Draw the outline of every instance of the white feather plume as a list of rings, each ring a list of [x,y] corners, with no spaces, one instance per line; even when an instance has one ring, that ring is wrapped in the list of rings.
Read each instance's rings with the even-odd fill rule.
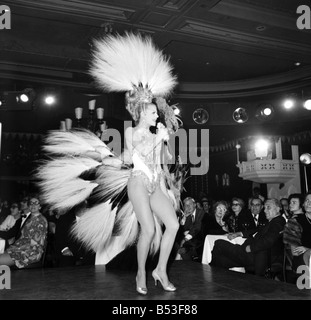
[[[150,37],[144,38],[140,35],[126,33],[125,36],[115,35],[117,36],[108,36],[100,40],[95,41],[95,48],[93,54],[93,59],[90,70],[91,75],[96,79],[97,83],[107,91],[129,91],[133,90],[133,86],[138,86],[142,84],[144,88],[148,88],[152,92],[154,96],[167,96],[172,90],[177,83],[176,77],[172,73],[172,67],[167,57],[159,50],[154,45]]]
[[[86,210],[82,215],[78,221],[73,227],[71,232],[78,239],[88,248],[92,249],[96,252],[101,250],[106,243],[109,243],[110,238],[111,238],[114,226],[117,208],[117,207],[112,210],[110,202],[104,202]]]
[[[47,181],[41,184],[42,190],[43,188],[42,198],[44,202],[49,204],[52,209],[57,209],[61,211],[68,210],[81,203],[85,201],[89,197],[92,192],[98,185],[97,183],[92,183],[92,182],[80,179],[74,179],[65,182],[60,186],[58,187]]]
[[[87,198],[98,184],[83,180],[79,178],[80,174],[92,168],[98,167],[101,163],[89,158],[62,157],[60,158],[50,160],[41,166],[37,172],[36,176],[39,180],[38,184],[40,187],[43,201],[50,204],[51,208],[62,210],[69,209],[82,202]]]
[[[91,132],[85,130],[81,130],[77,131],[51,131],[47,137],[45,142],[44,151],[55,154],[75,155],[85,153],[91,151],[100,153],[102,158],[111,155],[113,155],[111,151],[96,135]]]
[[[137,239],[137,237],[139,233],[139,226],[135,213],[134,213],[132,204],[129,200],[120,210],[117,214],[115,223],[117,227],[117,236],[120,235],[119,239],[120,246],[124,248],[127,246],[132,245]]]

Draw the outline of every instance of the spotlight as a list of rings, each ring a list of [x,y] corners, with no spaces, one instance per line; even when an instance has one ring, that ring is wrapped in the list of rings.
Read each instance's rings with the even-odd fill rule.
[[[294,105],[294,101],[291,99],[287,99],[283,102],[285,103],[283,104],[286,109],[291,109]]]
[[[35,90],[31,88],[27,88],[25,89],[21,92],[19,96],[19,100],[24,103],[31,102],[33,101],[36,95],[35,91],[33,91]]]
[[[56,101],[54,96],[50,95],[49,95],[47,96],[46,96],[44,100],[47,105],[53,105],[55,102]]]
[[[301,163],[306,164],[304,165],[309,165],[311,162],[311,154],[307,153],[305,153],[301,155],[300,158]]]
[[[309,99],[305,101],[303,105],[303,107],[307,110],[311,110],[311,99]]]
[[[180,113],[180,109],[177,107],[174,108],[174,113],[175,115],[179,115]]]
[[[248,119],[248,115],[245,109],[245,108],[240,107],[238,108],[234,111],[232,116],[233,116],[234,121],[238,123],[245,123]]]
[[[264,121],[272,119],[272,118],[274,114],[274,109],[272,105],[270,104],[264,104],[260,105],[256,112],[255,117],[259,119]]]
[[[23,93],[22,93],[19,98],[20,100],[20,101],[25,103],[29,101],[29,98],[27,94]]]
[[[261,158],[267,157],[268,153],[268,149],[269,145],[268,141],[267,141],[263,139],[259,139],[255,144],[255,152],[256,158]]]
[[[286,109],[290,109],[294,107],[297,101],[297,94],[295,93],[290,93],[292,94],[288,94],[285,99],[283,103],[284,108]]]

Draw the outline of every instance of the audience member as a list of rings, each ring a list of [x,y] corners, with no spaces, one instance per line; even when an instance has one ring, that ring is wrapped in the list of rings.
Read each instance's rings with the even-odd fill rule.
[[[40,212],[40,208],[41,208],[39,199],[36,197],[32,197],[29,202],[29,206],[31,213],[28,217],[21,229],[21,235],[13,244],[9,246],[3,254],[0,254],[0,265],[16,266],[18,268],[23,268],[33,263],[40,261],[42,255],[44,251],[47,232],[47,221]]]
[[[21,200],[20,204],[20,208],[22,216],[23,215],[29,215],[30,212],[29,203],[30,198],[29,197],[25,197]]]
[[[287,222],[284,229],[283,240],[285,245],[289,246],[292,257],[292,261],[293,269],[296,270],[298,266],[303,265],[309,265],[309,261],[311,248],[311,194],[307,194],[304,199],[303,206],[306,214],[299,214],[295,215],[290,219]]]
[[[211,216],[204,216],[204,218],[202,224],[202,229],[203,239],[205,238],[207,234],[216,235],[222,235],[228,233],[228,227],[225,221],[224,222],[224,218],[228,210],[228,204],[225,200],[220,200],[215,203],[213,207],[213,215]]]
[[[177,260],[180,255],[183,260],[197,260],[200,253],[196,250],[203,248],[203,240],[201,237],[202,220],[205,212],[201,209],[197,209],[196,205],[196,201],[191,197],[187,197],[183,202],[183,207],[184,211],[180,220],[180,228],[177,235],[176,239],[177,249]]]
[[[7,200],[1,200],[1,197],[0,200],[0,225],[3,222],[10,213],[10,210],[9,205]]]
[[[231,203],[231,209],[229,209],[229,213],[225,219],[228,226],[228,231],[231,233],[240,232],[238,231],[243,231],[241,215],[243,216],[242,213],[245,207],[245,203],[241,198],[233,197]]]
[[[289,204],[290,217],[294,217],[299,214],[304,214],[303,208],[304,196],[300,193],[293,193],[295,194],[291,194],[288,198]]]
[[[78,220],[81,213],[81,208],[76,207],[64,214],[60,215],[56,222],[56,228],[54,240],[55,246],[56,260],[56,264],[58,267],[62,267],[82,265],[95,265],[95,253],[92,251],[86,249],[78,239],[74,238],[71,233],[71,229],[74,223]]]
[[[212,215],[211,209],[213,204],[213,200],[210,198],[204,195],[203,195],[200,200],[203,210],[206,216],[207,215]]]
[[[252,196],[253,197],[249,198],[248,205],[248,209],[251,209],[251,202],[253,198],[257,198],[261,199],[262,203],[264,203],[265,199],[266,198],[262,195],[259,187],[254,187],[252,191]]]
[[[237,237],[242,237],[246,238],[256,233],[262,227],[268,222],[266,218],[265,212],[263,210],[263,201],[259,198],[251,198],[250,205],[251,209],[241,212],[239,220],[240,225],[243,230],[234,233],[230,233],[227,237],[231,240]]]
[[[20,208],[19,204],[17,202],[13,202],[11,205],[10,209],[11,213],[7,217],[0,226],[0,231],[7,231],[14,227],[14,226],[19,219],[21,219],[21,215]],[[10,238],[12,239],[6,239],[8,240],[8,244],[12,244],[15,240],[15,237]],[[19,225],[16,226],[19,228]]]
[[[242,245],[237,245],[225,240],[216,240],[212,253],[212,258],[211,265],[227,268],[240,267],[244,267],[248,273],[248,271],[255,272],[255,275],[264,276],[267,269],[271,264],[278,263],[282,263],[283,259],[283,253],[282,232],[285,224],[285,220],[280,213],[280,202],[276,199],[266,199],[264,206],[264,211],[269,222],[253,236],[249,236]]]
[[[281,212],[282,216],[286,219],[286,222],[290,217],[289,202],[288,198],[283,197],[283,198],[280,199],[281,208]]]
[[[17,219],[21,217],[20,210],[18,203],[12,203],[10,207],[10,213],[1,224],[0,226],[0,230],[2,231],[6,231],[13,227]]]

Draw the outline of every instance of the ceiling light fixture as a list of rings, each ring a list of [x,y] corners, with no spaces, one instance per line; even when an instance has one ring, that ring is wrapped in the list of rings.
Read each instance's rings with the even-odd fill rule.
[[[236,109],[235,109],[232,116],[233,116],[233,120],[238,123],[243,123],[247,122],[248,118],[248,115],[245,108],[239,107]]]
[[[192,115],[193,117],[194,122],[201,125],[204,124],[208,121],[209,117],[209,116],[208,112],[204,109],[203,108],[199,108],[195,110]]]
[[[53,95],[49,95],[45,97],[44,102],[48,105],[52,105],[54,104],[56,100],[54,96]]]
[[[291,93],[286,96],[284,102],[283,100],[283,105],[285,109],[291,109],[296,105],[297,99],[297,94],[295,93]]]
[[[261,104],[258,108],[255,114],[255,117],[259,120],[265,121],[270,120],[273,118],[274,114],[274,109],[272,105],[268,103],[266,104]]]
[[[303,107],[307,110],[311,111],[311,99],[307,99],[307,101],[306,99],[303,105]]]
[[[179,115],[180,113],[180,109],[178,107],[174,107],[173,110],[175,115]]]
[[[18,93],[17,98],[16,97],[17,102],[25,103],[32,102],[34,99],[36,94],[35,93],[34,89],[30,88],[27,88],[22,91]]]

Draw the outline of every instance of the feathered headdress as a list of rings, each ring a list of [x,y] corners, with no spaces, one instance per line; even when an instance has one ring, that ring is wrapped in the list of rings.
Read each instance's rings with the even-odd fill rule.
[[[177,79],[172,73],[172,67],[167,57],[158,49],[154,45],[151,38],[147,36],[145,37],[139,34],[126,33],[125,35],[108,36],[102,39],[95,41],[94,45],[93,58],[90,70],[91,75],[94,77],[99,86],[108,92],[126,92],[127,105],[126,107],[132,116],[134,120],[137,120],[136,108],[140,104],[145,102],[150,103],[154,97],[165,97],[170,94],[177,83]]]

